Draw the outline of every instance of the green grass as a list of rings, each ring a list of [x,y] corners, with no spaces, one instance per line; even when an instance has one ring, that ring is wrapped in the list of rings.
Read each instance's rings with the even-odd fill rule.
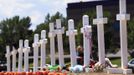
[[[112,64],[115,64],[119,66],[117,67],[121,67],[121,59],[119,58],[110,58],[110,62],[111,60]],[[46,61],[48,63],[50,63],[50,59],[48,57]],[[30,65],[30,67],[33,67],[33,62],[31,62]],[[66,64],[70,64],[71,63],[67,61]],[[132,59],[130,58],[132,57],[128,57],[128,60]],[[40,64],[40,59],[39,62]]]
[[[120,68],[121,64],[121,59],[119,58],[115,58],[117,59],[110,59],[113,65],[114,64],[115,64],[119,66]]]
[[[113,58],[115,59],[110,59],[113,65],[114,64],[115,64],[119,66],[120,68],[121,64],[121,58]],[[130,58],[132,57],[128,57],[128,60],[132,59]]]
[[[33,67],[33,63],[33,59],[31,59],[32,61],[30,61],[29,66],[29,67]],[[50,64],[50,58],[47,57],[46,59],[46,63],[49,64]],[[41,62],[40,58],[38,61],[39,65]]]

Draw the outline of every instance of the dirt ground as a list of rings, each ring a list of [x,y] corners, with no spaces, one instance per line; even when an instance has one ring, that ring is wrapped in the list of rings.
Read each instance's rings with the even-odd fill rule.
[[[125,75],[123,74],[113,74],[101,73],[76,73],[74,74],[72,73],[67,75]],[[126,74],[129,75],[134,75],[134,74]]]

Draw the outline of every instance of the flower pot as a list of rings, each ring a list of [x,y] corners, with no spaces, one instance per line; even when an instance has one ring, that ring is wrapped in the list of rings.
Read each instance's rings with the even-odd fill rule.
[[[26,75],[26,72],[21,72],[21,75]]]
[[[43,75],[43,73],[41,72],[36,72],[36,75]]]
[[[0,75],[4,75],[4,72],[0,72]]]
[[[33,75],[33,72],[27,72],[26,75]]]
[[[42,71],[43,75],[48,75],[49,71],[43,71],[43,73]]]
[[[55,75],[57,73],[53,72],[49,72],[51,73],[48,73],[48,75]]]

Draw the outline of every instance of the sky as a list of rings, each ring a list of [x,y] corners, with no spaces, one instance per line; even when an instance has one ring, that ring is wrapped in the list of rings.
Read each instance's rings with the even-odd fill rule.
[[[52,15],[56,13],[58,11],[65,16],[66,16],[66,13],[67,3],[77,2],[84,1],[82,2],[89,1],[94,1],[92,0],[0,0],[0,21],[7,18],[10,18],[17,15],[21,17],[21,18],[23,17],[27,17],[28,15],[31,19],[32,26],[29,28],[35,30],[36,26],[37,25],[43,22],[45,17],[45,14],[46,16],[49,12],[51,16]]]

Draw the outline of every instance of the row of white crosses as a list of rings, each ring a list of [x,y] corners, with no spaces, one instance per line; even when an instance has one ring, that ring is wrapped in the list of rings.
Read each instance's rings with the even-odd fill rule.
[[[56,33],[57,35],[58,44],[59,60],[59,65],[64,66],[64,58],[63,49],[62,34],[64,33],[64,29],[61,26],[61,20],[59,19],[56,20],[56,25],[57,29],[55,31],[54,28],[54,23],[50,23],[50,30],[49,34],[50,42],[50,50],[51,56],[50,54],[51,60],[51,64],[54,65],[55,65],[55,40],[54,40]],[[39,35],[37,34],[34,35],[34,41],[33,45],[34,55],[34,60],[33,67],[34,65],[33,69],[34,71],[38,71],[38,60],[39,57],[38,53],[40,44],[41,42],[41,70],[46,63],[45,64],[46,57],[45,59],[46,55],[45,45],[47,42],[46,36],[46,32],[44,29],[41,33],[41,39],[39,42]],[[98,42],[100,43],[98,43],[99,47],[99,61],[100,63],[104,63],[105,56],[104,41],[104,35],[103,24],[107,22],[107,18],[103,18],[102,6],[97,6],[97,17],[98,15],[97,19],[94,20],[94,24],[97,24],[98,30],[98,40],[99,38]],[[91,25],[89,25],[89,19],[87,15],[84,15],[83,18],[83,28],[82,26],[81,31],[83,34],[84,51],[84,66],[88,66],[90,62],[90,58],[91,44],[91,40],[90,38],[92,30],[91,29]],[[68,28],[69,28],[67,32],[65,33],[69,36],[70,50],[71,62],[71,66],[75,66],[77,63],[76,49],[75,40],[75,35],[77,34],[77,30],[74,29],[74,22],[72,19],[68,21]],[[18,71],[22,71],[22,54],[21,50],[23,47],[23,42],[24,41],[20,40],[19,57],[19,64]],[[15,55],[16,51],[14,49],[13,53],[14,57],[13,62],[14,63],[16,62]],[[14,64],[13,67],[13,71],[15,71],[15,68],[14,68],[16,64]],[[28,53],[27,56],[24,57],[28,57]],[[28,59],[27,60],[28,62]]]
[[[33,64],[33,70],[34,72],[38,71],[39,65],[38,61],[39,57],[39,46],[41,50],[41,60],[40,69],[43,70],[43,68],[46,63],[46,45],[47,41],[46,36],[46,32],[47,31],[43,30],[41,32],[41,40],[39,40],[39,35],[37,34],[34,35],[34,41],[33,46],[34,50],[34,54],[33,61],[34,59]]]
[[[61,27],[61,21],[62,20],[58,19],[56,21],[56,29],[54,29],[54,23],[51,23],[49,24],[50,28],[49,36],[50,40],[50,51],[51,65],[55,65],[55,38],[57,34],[58,46],[59,61],[59,65],[61,66],[64,66],[64,54],[63,47],[62,34],[64,33],[64,29],[65,28]],[[46,63],[46,45],[47,41],[46,36],[46,32],[47,31],[43,30],[41,32],[41,38],[39,41],[39,35],[37,34],[34,35],[33,52],[34,52],[33,61],[34,59],[33,64],[33,70],[34,72],[38,71],[39,65],[38,61],[39,57],[39,46],[41,50],[41,63],[40,68],[43,69],[43,67]],[[19,46],[18,51],[19,55],[18,60],[18,72],[22,72],[23,70],[22,65],[23,67],[23,62],[22,64],[23,58],[23,51],[24,53],[24,71],[28,71],[29,69],[29,55],[30,47],[28,46],[29,44],[28,45],[28,40],[25,40],[24,43],[24,48],[23,45],[23,40],[19,40]],[[77,30],[74,29],[74,22],[73,20],[69,20],[68,23],[69,28],[67,32],[66,33],[69,37],[70,44],[71,60],[71,66],[73,66],[77,65],[76,46],[75,48],[75,35],[77,34]],[[88,50],[88,49],[90,45],[89,44],[88,46],[89,42],[90,41],[86,42],[86,38],[88,39],[87,35],[86,37],[85,35],[89,33],[91,30],[91,26],[87,26],[89,25],[88,22],[88,16],[84,16],[83,18],[83,26],[84,26],[81,30],[83,34],[86,34],[82,37],[85,37],[84,45],[87,45],[83,47],[85,48],[83,49],[86,49],[84,53],[85,57],[84,58],[85,61],[84,65],[88,65],[90,56],[89,53],[90,55],[90,50]],[[14,47],[13,49],[12,54],[12,71],[16,71],[16,62],[17,56],[16,58],[17,50],[16,51]],[[10,52],[9,46],[7,46],[7,55],[6,53],[7,60],[7,64],[8,70],[6,71],[11,71],[9,67],[10,67],[10,55],[11,57]],[[85,22],[84,20],[86,20]],[[87,57],[88,55],[88,59]]]
[[[56,29],[54,29],[54,23],[50,23],[49,25],[50,31],[48,35],[50,39],[50,53],[51,65],[55,65],[55,39],[54,39],[56,36],[57,34],[58,46],[58,50],[59,60],[59,64],[60,66],[64,66],[65,65],[64,62],[64,52],[63,47],[62,34],[64,33],[64,29],[65,28],[61,27],[61,21],[62,20],[58,19],[56,21]],[[86,15],[84,16],[83,17],[83,29],[82,27],[81,32],[85,35],[83,35],[85,42],[84,40],[84,64],[86,66],[90,65],[89,64],[90,56],[91,45],[90,45],[91,43],[90,42],[91,40],[88,39],[90,38],[86,36],[91,36],[86,34],[92,33],[91,32],[91,26],[89,26],[89,20],[87,15]],[[69,37],[70,51],[71,62],[71,66],[73,66],[77,65],[76,47],[75,42],[75,35],[77,34],[77,30],[74,29],[74,22],[72,19],[68,21],[68,28],[69,28],[67,32],[66,31],[66,35],[70,36]],[[38,56],[37,52],[38,54],[37,50],[39,49],[35,49],[38,47],[39,47],[38,42],[38,37],[36,37],[40,35],[35,34],[35,37],[33,37],[37,39],[33,39],[37,42],[33,43],[37,45],[37,47],[33,50],[36,50],[34,53],[35,53],[34,56],[34,71],[38,71]],[[45,61],[46,57],[45,59],[46,54],[43,55],[45,56],[41,56],[42,63],[45,62]],[[41,64],[41,68],[44,67],[42,66],[46,64],[44,63],[45,64]],[[46,42],[44,42],[45,45],[47,41],[46,39]],[[44,52],[46,51],[42,52],[42,53],[46,53]],[[42,60],[44,57],[44,61]],[[87,41],[85,40],[89,40],[90,41]],[[44,46],[43,49],[45,48]],[[34,45],[33,47],[35,47]]]
[[[62,20],[58,19],[56,21],[56,31],[54,28],[54,23],[51,23],[49,24],[50,28],[49,36],[50,40],[50,53],[51,61],[51,65],[55,65],[55,41],[54,39],[57,34],[58,46],[59,62],[59,64],[60,66],[64,66],[64,61],[63,46],[62,35],[64,32],[64,28],[61,27],[61,21]],[[44,29],[41,33],[41,39],[39,42],[39,35],[37,34],[34,35],[34,41],[33,45],[34,55],[33,69],[34,71],[38,71],[38,64],[39,54],[38,56],[39,51],[39,47],[41,44],[41,66],[40,64],[41,70],[45,64],[46,56],[45,44],[47,43],[46,34],[45,30]],[[94,24],[97,24],[98,30],[98,37],[99,53],[99,61],[100,63],[104,63],[105,56],[104,41],[104,33],[103,24],[106,23],[107,23],[107,18],[103,18],[102,6],[97,6],[97,19],[94,20]],[[82,26],[81,31],[83,34],[84,51],[84,66],[88,66],[90,62],[90,58],[91,44],[91,38],[90,40],[92,30],[91,29],[91,25],[89,25],[89,19],[87,15],[84,15],[83,18],[83,28]],[[71,62],[71,66],[75,66],[77,63],[76,49],[75,40],[75,35],[77,34],[77,30],[74,29],[74,22],[72,19],[68,21],[68,28],[69,28],[67,32],[66,33],[69,37],[70,50]],[[19,64],[18,71],[22,71],[22,54],[21,50],[23,46],[23,41],[20,41],[19,56]],[[16,61],[16,54],[15,56],[16,51],[14,49],[13,54],[13,63],[17,62]],[[13,71],[15,71],[16,64],[13,64]],[[28,62],[28,59],[27,60]]]
[[[24,45],[25,44],[23,48],[23,40],[19,40],[19,46],[18,51],[19,55],[18,62],[18,72],[21,72],[22,70],[23,54],[24,51],[24,71],[28,71],[29,67],[28,63],[29,65],[28,61],[29,63],[28,59],[29,61],[28,56],[30,55],[28,55],[30,50],[29,43],[29,41],[27,40],[24,41]],[[12,71],[16,71],[16,57],[17,51],[13,46],[13,50],[10,54],[10,47],[8,46],[6,46],[6,51],[7,51],[6,55],[7,61],[7,71],[10,72],[11,70],[10,66],[11,67],[10,63],[11,65],[10,57],[12,54]]]
[[[45,50],[46,52],[45,47],[46,42],[47,44],[47,39],[45,38],[46,36],[46,31],[44,30],[42,30],[41,35],[41,39],[39,43],[38,40],[38,34],[35,34],[34,37],[34,41],[33,45],[34,51],[34,69],[33,67],[34,71],[37,71],[38,69],[38,52],[39,44],[41,47],[41,70],[46,63],[45,62],[45,56],[46,58],[45,54]],[[24,53],[24,71],[27,71],[25,72],[29,71],[29,51],[30,53],[29,41],[27,40],[24,41],[24,48],[23,45],[23,40],[19,40],[19,44],[18,53],[19,54],[18,61],[18,72],[22,72],[23,70],[23,66],[22,68],[23,62],[22,64],[23,60],[23,51]],[[9,46],[6,47],[7,53],[6,52],[7,64],[7,71],[11,71],[10,68],[11,65],[9,64],[11,63],[10,58],[10,57],[12,53],[12,71],[15,72],[16,70],[16,61],[17,57],[16,59],[17,50],[13,47],[13,51],[12,51],[10,55],[10,50]]]
[[[50,23],[49,25],[50,31],[48,37],[49,35],[50,41],[50,51],[51,65],[55,65],[55,38],[57,34],[58,50],[59,60],[59,64],[60,66],[64,66],[64,54],[63,45],[62,34],[64,34],[64,29],[65,28],[61,27],[61,21],[62,20],[58,19],[56,21],[56,29],[54,29],[54,23]],[[120,20],[120,27],[121,49],[121,53],[122,69],[126,68],[127,64],[127,29],[126,31],[127,20],[131,19],[129,14],[126,14],[126,0],[120,0],[120,14],[117,15],[117,20]],[[98,47],[99,63],[101,64],[105,64],[105,51],[104,34],[104,24],[108,23],[107,18],[103,18],[103,10],[102,5],[98,5],[96,8],[97,14],[97,18],[93,20],[93,24],[95,24],[97,25],[98,37]],[[46,36],[46,31],[44,30],[42,30],[41,35],[41,39],[39,42],[39,35],[37,34],[34,35],[34,41],[33,45],[34,55],[34,64],[33,69],[35,72],[38,71],[38,64],[39,54],[38,56],[39,47],[41,47],[41,66],[40,64],[41,70],[46,63],[46,45],[47,41]],[[88,66],[90,63],[90,53],[92,48],[91,47],[91,34],[92,30],[91,29],[91,25],[89,25],[89,19],[87,15],[84,15],[83,18],[83,26],[81,29],[81,31],[83,34],[84,59],[84,66]],[[74,29],[74,22],[71,18],[68,22],[68,30],[66,33],[67,36],[69,36],[69,45],[70,49],[71,65],[72,67],[76,65],[77,65],[76,47],[75,42],[75,35],[77,35],[77,30]],[[27,60],[23,62],[25,62],[24,67],[25,67],[25,71],[28,71],[28,52],[29,52],[30,48],[28,46],[28,42],[27,40],[24,50],[24,59],[27,59]],[[23,47],[23,42],[24,41],[20,40],[19,47],[19,62],[18,71],[22,71],[22,51],[21,51]],[[13,57],[12,61],[13,63],[12,67],[12,71],[15,71],[16,67],[16,54],[17,52],[14,48],[12,52]],[[10,55],[9,47],[7,47],[7,55],[6,53],[7,61],[7,66],[10,67]],[[10,71],[9,67],[8,70],[9,71]],[[25,50],[29,50],[27,51]]]

